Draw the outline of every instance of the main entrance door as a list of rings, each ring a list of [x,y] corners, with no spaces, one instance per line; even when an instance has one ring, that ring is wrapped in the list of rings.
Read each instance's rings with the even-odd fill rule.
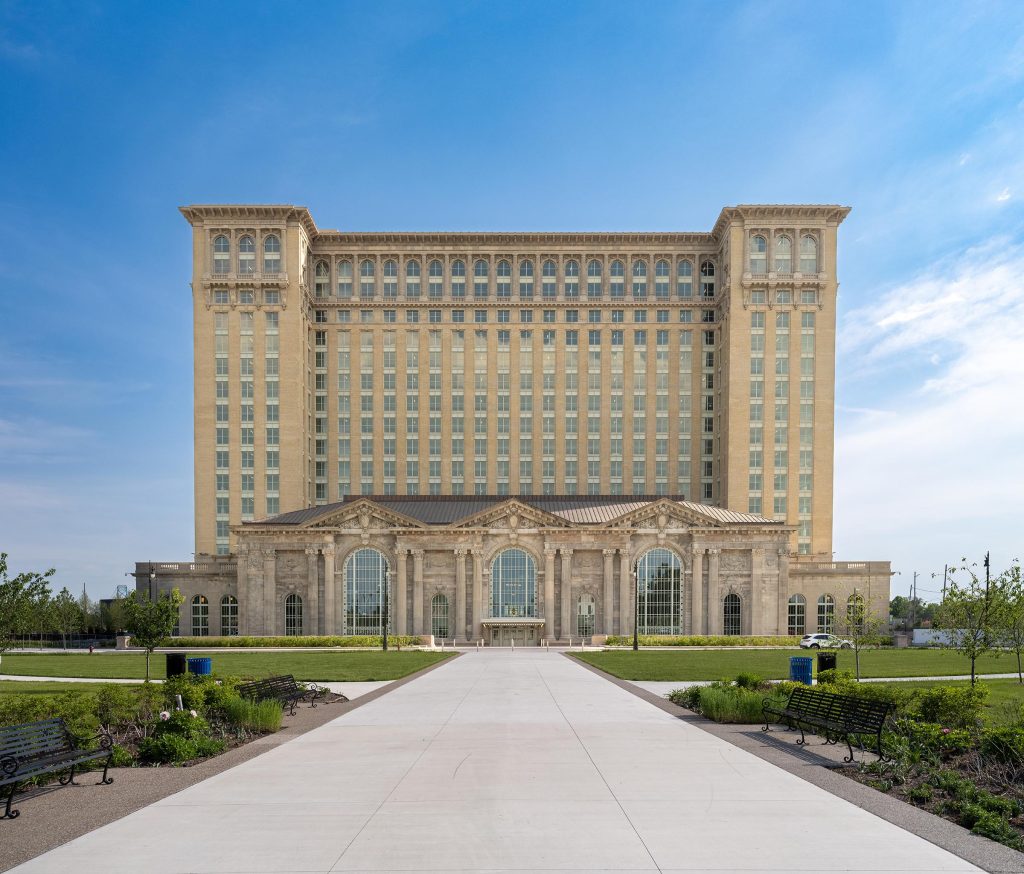
[[[503,626],[492,626],[490,630],[490,646],[497,646],[520,646],[537,646],[537,629],[532,626]]]

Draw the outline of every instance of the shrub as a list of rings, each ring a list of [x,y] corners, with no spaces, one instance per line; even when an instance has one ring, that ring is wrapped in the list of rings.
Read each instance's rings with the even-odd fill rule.
[[[136,718],[138,709],[137,697],[130,688],[117,684],[104,684],[97,689],[96,696],[96,714],[100,724],[106,727],[130,723]]]
[[[740,688],[752,691],[764,691],[768,685],[764,679],[756,674],[748,673],[739,673],[735,680],[735,685]]]
[[[684,688],[678,689],[671,691],[667,697],[673,703],[691,710],[698,710],[699,706],[701,686],[691,686]]]
[[[134,765],[134,758],[131,752],[124,747],[118,744],[114,744],[112,751],[111,766],[116,767],[130,767]]]
[[[0,725],[11,725],[37,721],[52,718],[60,718],[65,722],[71,735],[80,746],[86,746],[98,733],[99,723],[96,714],[96,698],[93,692],[68,691],[57,695],[13,695],[0,697]]]
[[[988,688],[980,683],[974,686],[939,686],[919,692],[915,709],[922,720],[953,728],[975,728],[980,723],[983,707],[988,694]]]
[[[987,730],[982,733],[980,744],[980,752],[983,759],[1019,766],[1024,765],[1024,727],[1009,726],[1000,728]]]
[[[907,797],[913,802],[917,804],[925,804],[931,801],[933,797],[933,790],[927,783],[911,789],[907,792]]]
[[[235,696],[226,700],[222,709],[222,713],[226,721],[237,728],[265,732],[275,732],[280,729],[283,713],[281,705],[275,700],[265,700],[253,702]]]
[[[854,675],[852,671],[836,669],[827,669],[818,672],[817,678],[819,685],[824,684],[843,684],[855,682]]]
[[[972,736],[966,729],[952,729],[932,723],[927,723],[904,717],[896,720],[893,725],[893,731],[906,737],[913,748],[935,754],[946,755],[965,752],[972,747]]]
[[[1024,842],[1016,830],[1001,815],[983,811],[975,819],[973,825],[970,826],[972,833],[980,835],[999,842],[1015,849],[1024,849]]]
[[[673,647],[702,646],[734,647],[753,646],[773,646],[786,647],[797,646],[801,638],[797,636],[749,636],[727,635],[698,635],[676,636],[638,635],[639,646],[669,646]],[[607,646],[632,646],[632,635],[609,635],[606,640]]]
[[[701,690],[699,701],[701,714],[717,722],[749,724],[758,723],[763,720],[763,695],[742,688],[730,688],[706,687]]]
[[[198,675],[186,674],[170,678],[164,684],[164,707],[169,710],[177,708],[176,696],[181,695],[183,709],[188,710],[194,709],[206,715],[219,715],[226,701],[236,696],[238,679],[233,677],[218,678],[213,675]]]
[[[381,636],[292,636],[270,637],[244,636],[210,637],[180,637],[171,639],[175,648],[190,648],[226,647],[257,648],[264,647],[287,648],[304,647],[379,648],[383,645]],[[389,644],[397,647],[422,645],[421,636],[397,635],[389,635]]]
[[[160,721],[156,726],[152,736],[141,741],[139,745],[139,754],[142,761],[154,763],[180,763],[204,756],[212,755],[222,751],[224,747],[223,741],[209,736],[209,723],[201,716],[193,716],[187,711],[177,711],[170,714],[168,719]]]

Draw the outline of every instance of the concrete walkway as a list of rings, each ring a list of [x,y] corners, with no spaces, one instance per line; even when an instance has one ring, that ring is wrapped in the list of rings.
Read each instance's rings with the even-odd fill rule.
[[[58,848],[14,870],[25,873],[81,870],[128,872],[529,871],[973,871],[980,870],[928,842],[695,727],[685,724],[561,655],[520,650],[467,653],[333,721],[260,756]]]

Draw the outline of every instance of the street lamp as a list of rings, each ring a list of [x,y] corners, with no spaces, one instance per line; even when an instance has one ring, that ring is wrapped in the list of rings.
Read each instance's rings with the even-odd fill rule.
[[[638,635],[639,613],[639,600],[638,573],[634,570],[631,574],[634,590],[634,626],[632,647],[633,651],[638,651]]]
[[[389,601],[389,594],[391,573],[389,568],[385,570],[385,576],[383,596],[382,642],[382,648],[384,652],[388,651]]]
[[[150,570],[148,575],[150,584],[149,589],[149,596],[151,601],[155,599],[155,591],[157,575],[155,568],[152,562],[149,563]]]

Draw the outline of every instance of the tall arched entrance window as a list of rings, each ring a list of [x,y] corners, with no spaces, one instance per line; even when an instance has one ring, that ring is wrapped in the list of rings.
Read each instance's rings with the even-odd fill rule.
[[[638,632],[642,634],[668,635],[681,633],[681,610],[682,562],[673,551],[660,547],[648,551],[641,556],[636,565]]]
[[[847,602],[847,633],[855,632],[859,633],[863,633],[866,617],[866,611],[864,597],[856,592],[849,596]]]
[[[723,604],[723,631],[725,635],[740,635],[742,626],[741,599],[736,593],[731,593],[725,597]]]
[[[491,569],[491,616],[496,618],[517,617],[536,617],[536,562],[526,551],[516,548],[503,550],[494,560]]]
[[[817,605],[817,631],[820,633],[832,633],[834,629],[835,619],[835,600],[833,596],[829,594],[823,594],[818,598]]]
[[[438,593],[433,596],[431,603],[431,633],[435,638],[443,640],[449,637],[449,630],[448,599],[443,593]]]
[[[192,636],[209,636],[209,602],[205,595],[197,595],[192,598],[191,615]]]
[[[578,598],[577,621],[577,632],[578,636],[586,638],[593,636],[595,632],[596,604],[594,596],[588,593],[584,593]]]
[[[350,555],[344,566],[345,604],[345,633],[355,635],[379,635],[383,633],[383,597],[388,571],[387,561],[380,551],[370,548],[357,549]]]
[[[288,595],[285,601],[285,634],[289,636],[300,636],[303,632],[303,605],[301,597],[293,593]]]
[[[221,600],[221,634],[225,636],[237,636],[239,632],[238,621],[238,601],[233,595],[224,595]]]
[[[790,636],[802,636],[805,634],[806,622],[806,600],[804,596],[800,594],[795,594],[790,597],[788,603],[788,626],[787,631]]]

